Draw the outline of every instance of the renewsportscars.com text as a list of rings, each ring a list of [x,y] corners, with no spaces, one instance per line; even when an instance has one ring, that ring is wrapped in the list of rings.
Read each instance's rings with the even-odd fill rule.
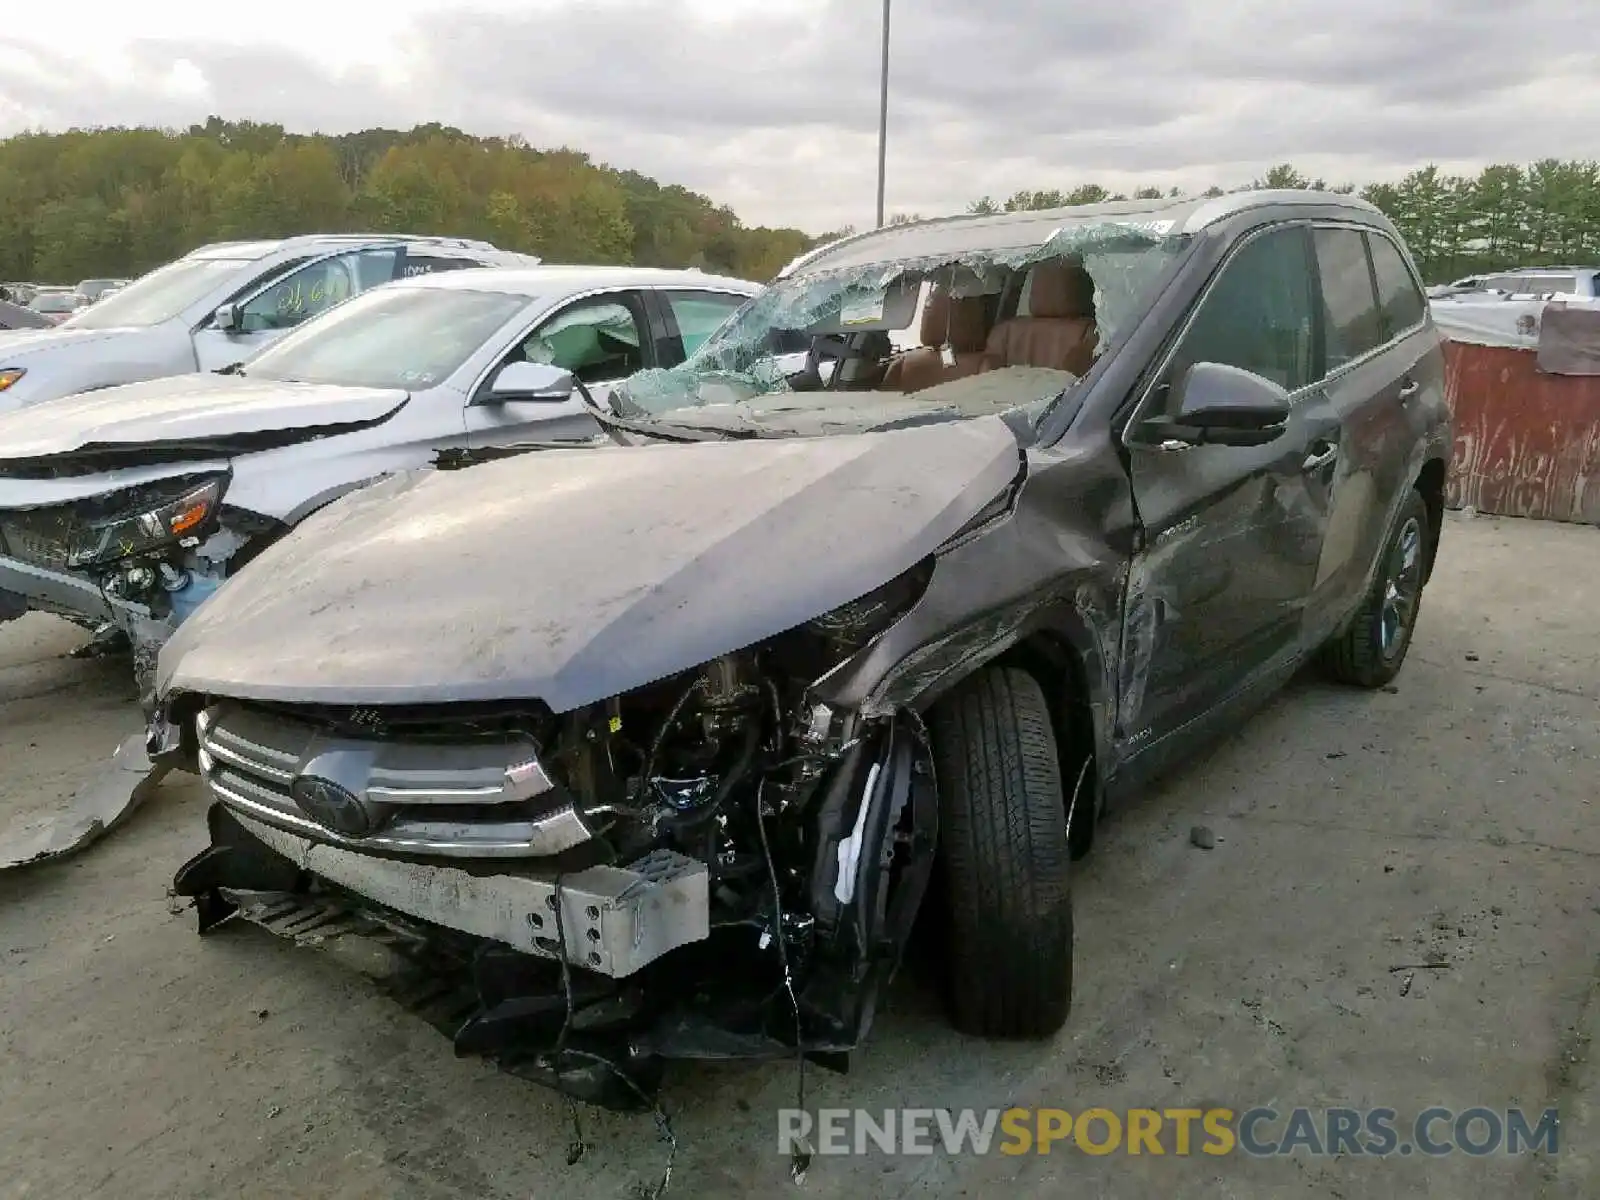
[[[786,1155],[800,1148],[821,1155],[889,1154],[1016,1155],[1074,1152],[1092,1155],[1253,1156],[1407,1156],[1557,1154],[1559,1118],[1556,1108],[1533,1112],[1479,1106],[1458,1110],[1437,1105],[1405,1119],[1393,1108],[1248,1108],[1083,1109],[1033,1108],[958,1110],[925,1108],[778,1110],[778,1149]]]

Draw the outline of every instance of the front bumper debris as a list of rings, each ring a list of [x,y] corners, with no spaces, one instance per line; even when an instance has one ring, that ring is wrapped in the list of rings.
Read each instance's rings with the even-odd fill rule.
[[[663,952],[708,936],[705,865],[668,854],[625,870],[600,866],[549,879],[530,873],[476,877],[453,867],[364,856],[313,843],[240,816],[218,802],[207,813],[213,844],[178,870],[173,892],[194,899],[202,934],[239,918],[308,947],[321,949],[374,980],[392,998],[453,1040],[458,1055],[488,1057],[504,1070],[593,1104],[620,1111],[644,1111],[654,1103],[666,1054],[629,1036],[644,1011],[643,992],[634,980]],[[483,931],[478,935],[428,921],[424,913]],[[564,968],[555,955],[563,940],[568,948]],[[360,895],[337,881],[361,885]]]
[[[868,1032],[885,986],[898,966],[931,873],[938,817],[930,748],[919,720],[905,713],[849,738],[820,762],[796,758],[793,776],[771,769],[756,781],[737,773],[759,745],[760,728],[747,719],[734,737],[714,688],[694,722],[678,719],[700,683],[658,688],[658,729],[679,721],[687,740],[722,738],[729,764],[722,784],[656,771],[652,749],[585,737],[585,713],[562,726],[495,722],[493,712],[444,723],[430,709],[316,707],[221,701],[195,715],[195,760],[214,801],[207,815],[212,844],[177,871],[172,892],[193,900],[202,934],[249,922],[348,958],[386,963],[457,1049],[589,1102],[627,1110],[651,1106],[662,1062],[674,1059],[810,1060],[840,1070]],[[545,853],[525,828],[520,854],[482,852],[483,839],[569,810],[586,826],[584,838]],[[653,787],[658,807],[631,806],[594,767],[614,758]],[[152,724],[152,751],[164,760],[177,726]],[[620,716],[590,715],[601,728],[625,727],[644,702]],[[762,693],[728,687],[735,697],[764,707]],[[731,777],[746,791],[721,811]],[[603,813],[631,813],[631,825]]]
[[[171,768],[167,764],[153,763],[145,749],[145,736],[142,732],[125,739],[99,774],[76,794],[68,808],[45,819],[32,821],[17,830],[8,830],[0,845],[0,870],[62,858],[87,848],[122,823],[150,796]]]
[[[92,625],[118,621],[130,613],[149,614],[144,606],[107,595],[92,578],[11,557],[0,556],[0,592],[24,599],[28,607]]]
[[[241,830],[296,867],[339,887],[355,891],[379,907],[544,958],[555,959],[564,942],[568,962],[609,978],[627,978],[667,952],[709,936],[708,870],[703,863],[660,849],[626,868],[601,865],[567,873],[529,869],[494,874],[470,873],[457,867],[381,858],[311,841],[234,813]]]

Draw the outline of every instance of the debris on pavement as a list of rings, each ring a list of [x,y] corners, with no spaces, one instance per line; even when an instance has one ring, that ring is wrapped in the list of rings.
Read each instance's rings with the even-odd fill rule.
[[[1216,838],[1214,833],[1208,826],[1194,826],[1190,833],[1190,843],[1199,849],[1210,850],[1216,846]]]
[[[64,810],[0,830],[0,871],[64,857],[88,847],[125,820],[151,793],[171,768],[153,764],[145,749],[145,735],[141,732],[125,739],[102,770],[76,794]]]

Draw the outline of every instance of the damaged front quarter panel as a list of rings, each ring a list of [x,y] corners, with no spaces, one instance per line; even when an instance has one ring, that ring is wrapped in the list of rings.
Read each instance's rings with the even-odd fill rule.
[[[921,601],[877,641],[818,681],[813,692],[819,702],[871,718],[910,708],[923,712],[959,681],[1008,654],[1016,654],[1055,685],[1055,703],[1088,718],[1073,736],[1077,756],[1092,750],[1098,769],[1107,776],[1115,769],[1117,671],[1122,649],[1122,608],[1134,519],[1116,459],[1103,439],[1069,438],[1055,447],[1027,449],[1023,476],[1007,509],[988,520],[980,537],[959,537],[938,554],[938,566]]]

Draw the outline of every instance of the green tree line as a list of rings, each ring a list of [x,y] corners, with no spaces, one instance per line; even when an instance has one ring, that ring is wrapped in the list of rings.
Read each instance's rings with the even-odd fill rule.
[[[0,140],[0,279],[72,283],[85,277],[134,276],[208,242],[318,232],[400,232],[476,237],[553,262],[689,266],[765,281],[814,241],[800,230],[745,227],[731,210],[696,192],[595,163],[576,149],[537,150],[518,138],[483,138],[435,124],[402,131],[375,129],[337,136],[291,134],[278,125],[212,119],[181,132],[147,128],[116,128],[25,134]]]
[[[70,282],[90,276],[133,276],[210,241],[346,231],[433,233],[477,237],[554,262],[692,266],[765,281],[799,252],[850,229],[810,237],[799,229],[746,227],[730,209],[687,189],[594,162],[576,149],[535,150],[519,137],[483,138],[433,123],[404,131],[373,129],[337,136],[291,134],[279,125],[211,118],[182,132],[145,128],[116,128],[25,134],[0,140],[0,279]],[[1600,163],[1546,159],[1524,166],[1499,164],[1467,178],[1424,166],[1395,183],[1336,186],[1331,190],[1358,193],[1387,213],[1405,235],[1430,283],[1512,266],[1594,262],[1600,255]],[[1181,195],[1150,186],[1125,196],[1090,182],[1071,189],[1022,190],[1005,199],[979,198],[968,211],[990,213]],[[1327,187],[1284,163],[1243,187]]]
[[[1449,175],[1431,165],[1413,171],[1396,183],[1330,185],[1301,173],[1291,164],[1280,164],[1241,188],[1209,188],[1203,195],[1214,196],[1249,188],[1312,188],[1360,195],[1382,210],[1403,233],[1429,283],[1445,282],[1464,275],[1521,266],[1593,264],[1600,256],[1600,162],[1546,159],[1524,166],[1505,164],[1488,166],[1475,177]],[[1130,199],[1155,199],[1182,194],[1176,188],[1164,193],[1158,188],[1141,189],[1128,196],[1091,183],[1069,190],[1023,190],[1000,202],[986,196],[968,207],[974,214],[1039,209]]]

